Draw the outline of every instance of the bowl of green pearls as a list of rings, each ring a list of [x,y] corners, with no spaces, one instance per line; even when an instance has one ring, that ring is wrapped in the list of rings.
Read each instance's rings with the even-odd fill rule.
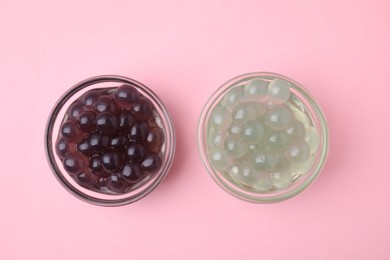
[[[295,196],[307,188],[318,177],[324,166],[329,148],[329,135],[325,117],[319,106],[305,88],[293,80],[281,75],[273,73],[250,73],[233,78],[221,86],[208,100],[200,116],[198,131],[198,147],[203,162],[207,170],[216,183],[228,192],[238,198],[255,203],[272,203],[282,201]]]

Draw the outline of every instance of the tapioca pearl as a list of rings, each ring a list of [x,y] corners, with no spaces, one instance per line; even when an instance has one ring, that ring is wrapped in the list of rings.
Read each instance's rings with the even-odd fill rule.
[[[56,153],[59,158],[62,159],[69,153],[75,152],[76,150],[76,143],[71,142],[63,137],[60,137],[56,142],[55,147]]]
[[[121,178],[117,173],[113,173],[108,177],[106,179],[106,184],[107,188],[113,192],[118,193],[124,193],[129,186],[129,183],[128,183]]]
[[[258,79],[253,79],[248,82],[245,86],[245,94],[250,100],[259,101],[263,101],[267,99],[268,87],[269,83],[262,79],[260,79],[256,78]]]
[[[265,193],[263,192],[268,192],[271,190],[273,183],[271,175],[269,172],[261,172],[259,179],[259,180],[252,185],[251,185],[252,187],[255,191]]]
[[[286,156],[286,157],[290,162],[295,163],[302,163],[306,161],[309,158],[310,154],[310,150],[309,146],[306,142],[302,141],[300,142],[294,142],[289,145],[285,152]]]
[[[305,141],[306,141],[310,148],[310,151],[312,154],[316,152],[317,151],[320,144],[320,138],[318,130],[314,127],[310,127],[306,129]]]
[[[281,130],[277,131],[268,131],[265,136],[263,141],[265,146],[269,148],[271,150],[277,152],[281,152],[285,150],[288,146],[290,143],[290,136],[284,131]]]
[[[94,109],[96,102],[102,94],[101,95],[101,91],[94,89],[85,93],[81,98],[81,100],[85,109],[88,110],[94,110]]]
[[[161,148],[163,143],[164,143],[165,137],[164,132],[161,128],[157,127],[156,127],[149,129],[148,135],[145,141],[146,148],[150,151],[158,152]]]
[[[124,160],[122,153],[114,151],[108,151],[104,153],[103,153],[101,157],[102,166],[106,172],[116,172],[120,170],[123,164]]]
[[[229,128],[230,125],[232,120],[231,116],[231,112],[226,108],[221,106],[218,106],[213,109],[210,116],[210,120],[211,124],[214,128],[215,129],[220,131],[224,131]]]
[[[235,183],[240,184],[241,182],[239,175],[239,165],[231,165],[226,167],[226,171],[228,174],[229,179]]]
[[[119,124],[118,131],[123,134],[127,134],[129,133],[131,128],[135,122],[135,120],[131,111],[127,110],[122,110],[118,115]]]
[[[230,166],[232,162],[232,160],[226,153],[223,147],[221,146],[216,146],[218,147],[214,147],[209,153],[209,157],[210,163],[215,169],[219,170],[223,170]]]
[[[61,135],[70,141],[75,143],[79,141],[85,137],[86,135],[80,128],[80,127],[77,121],[72,119],[73,120],[68,120],[63,123],[60,130]]]
[[[120,171],[120,175],[123,179],[129,183],[135,183],[141,180],[143,176],[142,169],[140,165],[136,163],[132,162],[126,162],[122,170]]]
[[[99,176],[103,176],[107,177],[109,174],[109,173],[105,171],[102,165],[101,158],[101,156],[99,155],[95,155],[89,159],[89,168],[91,171],[93,173]]]
[[[248,144],[244,143],[240,135],[229,135],[225,140],[224,144],[224,148],[227,154],[228,155],[232,158],[237,159],[242,157],[247,153],[249,149]]]
[[[236,105],[243,100],[244,96],[244,90],[242,87],[238,86],[230,89],[224,96],[222,102],[223,106],[224,106],[229,109],[232,110],[234,107]]]
[[[84,139],[80,142],[77,145],[77,151],[78,151],[88,156],[92,155],[93,152],[89,145],[89,140],[90,139],[86,138]]]
[[[123,135],[118,135],[120,136],[115,136],[111,138],[110,144],[110,148],[117,151],[121,151],[125,149],[126,146],[129,142],[129,138],[127,136]]]
[[[301,163],[292,163],[289,168],[293,176],[299,175],[300,176],[309,173],[313,166],[315,161],[315,157],[314,155],[310,155],[308,159],[305,162]]]
[[[91,173],[89,170],[86,170],[79,174],[74,176],[74,179],[79,185],[88,189],[94,189],[94,185],[95,187],[99,179],[99,177]]]
[[[208,136],[208,141],[209,147],[220,146],[218,145],[223,145],[225,140],[227,136],[227,132],[225,131],[223,132],[215,131],[214,130],[210,132]]]
[[[248,186],[252,186],[260,180],[262,173],[257,171],[253,168],[253,165],[246,163],[244,163],[238,167],[238,177],[241,182],[242,183]]]
[[[228,130],[229,133],[234,134],[240,134],[242,130],[242,125],[239,125],[234,123],[233,125],[232,123]]]
[[[131,110],[135,118],[139,120],[146,120],[151,117],[153,112],[154,108],[152,104],[148,99],[144,97],[140,97],[137,102],[132,108]]]
[[[114,94],[115,98],[120,106],[124,108],[132,108],[137,102],[139,98],[139,93],[137,89],[133,86],[126,84],[119,86],[116,90]]]
[[[69,118],[73,119],[77,119],[79,115],[84,111],[83,103],[79,100],[75,100],[69,107],[67,113],[69,117]]]
[[[101,112],[103,113],[99,113],[96,117],[96,122],[95,122],[97,130],[100,132],[104,134],[111,134],[116,133],[119,127],[119,124],[117,116],[113,113],[109,112]]]
[[[160,156],[156,153],[149,153],[144,157],[146,158],[142,161],[141,166],[142,171],[147,174],[154,174],[158,172],[161,167],[162,163],[162,160]]]
[[[291,124],[286,130],[287,134],[292,138],[290,139],[298,140],[302,140],[304,137],[305,139],[306,132],[306,128],[302,122],[295,120],[291,123]]]
[[[265,123],[272,129],[277,130],[286,129],[291,123],[293,118],[290,110],[284,106],[276,106],[267,111],[265,118]]]
[[[292,175],[288,168],[283,170],[281,170],[273,171],[271,174],[274,186],[279,189],[284,189],[290,186],[292,182]]]
[[[256,111],[256,120],[263,120],[264,117],[268,109],[267,105],[265,103],[261,102],[255,102],[257,103],[253,103],[255,107]]]
[[[286,102],[290,95],[290,85],[287,81],[280,79],[274,79],[274,80],[270,82],[268,89],[268,97],[270,101],[276,104],[281,104]]]
[[[95,187],[98,191],[106,193],[110,192],[109,191],[107,187],[107,178],[105,177],[99,177],[99,178],[96,183]]]
[[[233,124],[240,125],[250,120],[254,120],[255,119],[257,114],[256,107],[255,103],[251,102],[244,102],[239,104],[233,109],[232,116],[232,120]]]
[[[127,148],[126,150],[126,154],[128,159],[133,162],[140,163],[143,161],[147,153],[146,149],[140,144],[136,143],[130,143]]]
[[[131,140],[139,142],[144,141],[145,141],[148,135],[148,126],[143,122],[135,122],[133,126],[131,127],[129,136]]]
[[[96,111],[99,112],[111,112],[113,113],[117,111],[118,109],[115,101],[111,96],[107,95],[102,95],[104,96],[100,96],[96,101],[94,105]]]
[[[277,162],[274,168],[276,170],[283,170],[289,168],[291,163],[290,162],[287,158],[284,152],[282,152],[277,154],[276,153]]]
[[[96,153],[100,153],[104,151],[109,147],[110,143],[110,139],[108,136],[100,134],[101,133],[95,133],[88,137],[88,140],[90,148]]]
[[[263,124],[260,122],[253,120],[246,122],[242,127],[241,135],[243,140],[247,143],[249,144],[253,144],[260,143],[263,138],[265,133],[265,129]]]
[[[80,113],[77,119],[78,122],[81,130],[86,133],[89,134],[93,132],[97,129],[95,123],[96,115],[97,114],[91,111],[85,111],[81,113]]]
[[[254,169],[260,172],[263,171],[267,171],[272,170],[276,166],[277,160],[275,153],[272,152],[266,149],[259,149],[255,151],[254,152],[251,157],[251,162],[253,165]]]
[[[88,159],[86,156],[79,152],[74,152],[66,155],[62,161],[64,169],[71,175],[75,175],[79,174],[83,171],[88,168]]]

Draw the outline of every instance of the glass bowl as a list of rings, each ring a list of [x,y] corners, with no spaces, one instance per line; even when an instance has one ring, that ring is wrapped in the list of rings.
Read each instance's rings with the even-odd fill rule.
[[[120,76],[105,75],[89,78],[76,84],[71,88],[58,100],[50,114],[45,133],[45,147],[48,161],[55,176],[63,187],[79,199],[92,204],[103,206],[119,206],[134,202],[142,198],[154,190],[167,174],[173,161],[175,150],[175,136],[173,124],[169,114],[162,102],[154,92],[144,85],[132,79]],[[80,128],[83,120],[80,111],[85,111],[88,104],[90,110],[95,109],[91,113],[95,113],[91,132],[87,134],[83,133],[83,138],[89,146],[100,143],[88,140],[93,134],[104,135],[98,132],[105,127],[103,117],[98,117],[105,109],[109,109],[110,105],[105,107],[104,98],[99,103],[95,100],[95,107],[87,100],[86,96],[93,97],[94,91],[110,98],[116,102],[121,98],[129,98],[129,96],[119,97],[121,94],[117,91],[120,85],[135,91],[138,104],[142,101],[148,105],[132,105],[132,110],[128,110],[116,104],[111,112],[116,118],[116,126],[127,132],[121,132],[121,142],[106,133],[105,138],[106,149],[123,149],[123,152],[116,153],[121,158],[105,155],[98,158],[99,162],[95,166],[105,165],[114,176],[109,176],[103,171],[104,178],[92,171],[91,157],[85,156],[90,161],[79,160],[77,165],[83,165],[85,174],[80,172],[70,174],[69,169],[74,169],[74,160],[64,158],[58,151],[63,148],[70,147],[72,153],[84,153],[81,142],[63,146],[58,140],[66,134],[64,123],[72,120],[77,123],[76,130]],[[150,135],[153,142],[158,143],[158,147],[155,153],[147,149],[139,148],[138,141],[132,141],[131,133],[135,136],[139,133],[145,145],[150,145]],[[119,159],[123,172],[123,176],[116,172],[121,170],[112,166],[114,161]],[[129,159],[131,153],[131,158],[144,159],[144,161],[137,161],[137,167],[132,167]],[[106,187],[123,188],[122,192],[114,192]],[[163,134],[156,138],[151,135],[152,130]],[[154,166],[152,173],[145,174],[144,170]],[[78,111],[77,104],[82,99],[82,109]],[[143,158],[138,157],[141,149]],[[125,175],[130,183],[123,180]],[[133,133],[133,125],[138,124]],[[122,112],[126,115],[133,113],[126,117],[122,116]],[[111,178],[109,187],[107,178]],[[116,154],[111,150],[106,153]],[[123,170],[129,164],[127,171]],[[72,116],[78,117],[74,121]],[[134,117],[135,113],[141,113]],[[135,147],[130,149],[131,144]]]
[[[200,116],[197,135],[199,152],[206,169],[217,184],[233,196],[246,201],[257,203],[273,203],[288,199],[298,194],[304,190],[317,178],[324,166],[328,152],[329,142],[328,129],[324,115],[318,105],[304,87],[295,81],[281,75],[273,73],[260,72],[246,74],[233,78],[217,89],[207,102]]]

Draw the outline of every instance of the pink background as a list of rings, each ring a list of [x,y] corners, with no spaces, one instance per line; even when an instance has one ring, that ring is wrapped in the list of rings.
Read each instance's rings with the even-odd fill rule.
[[[0,0],[0,84],[2,93],[0,105],[1,117],[1,170],[0,259],[361,259],[390,259],[390,152],[389,82],[390,70],[390,2],[385,0],[305,1],[208,1],[201,0],[129,1],[81,1],[77,0],[57,1],[42,0],[32,1]],[[217,186],[207,174],[198,155],[196,140],[197,121],[204,103],[217,87],[234,76],[252,71],[273,71],[290,77],[305,85],[321,105],[327,116],[331,135],[331,146],[327,165],[318,180],[300,196],[278,204],[260,205],[243,202],[229,195]],[[44,127],[53,103],[71,86],[82,79],[101,74],[119,74],[139,80],[154,90],[166,104],[174,120],[177,133],[177,155],[169,175],[153,193],[135,204],[117,208],[106,208],[89,205],[75,198],[62,188],[52,174],[46,161],[43,143]]]

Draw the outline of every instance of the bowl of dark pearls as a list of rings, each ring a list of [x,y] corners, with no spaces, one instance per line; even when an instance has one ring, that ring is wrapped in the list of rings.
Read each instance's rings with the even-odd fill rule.
[[[75,85],[62,96],[54,107],[50,115],[45,134],[45,146],[48,160],[54,174],[62,185],[75,196],[85,201],[96,205],[107,206],[117,206],[132,203],[144,197],[157,187],[168,173],[173,160],[175,149],[175,135],[172,121],[165,107],[157,95],[144,85],[134,80],[119,76],[97,76],[83,81]]]

